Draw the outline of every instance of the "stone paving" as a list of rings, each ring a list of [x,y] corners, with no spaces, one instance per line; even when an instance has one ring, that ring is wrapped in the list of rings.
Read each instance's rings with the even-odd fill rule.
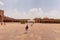
[[[27,33],[26,32],[25,27],[27,24],[13,23],[6,23],[6,25],[2,25],[2,27],[0,24],[0,40],[60,40],[60,24],[48,24],[36,23],[31,26],[30,22],[29,24],[28,22],[29,29]]]

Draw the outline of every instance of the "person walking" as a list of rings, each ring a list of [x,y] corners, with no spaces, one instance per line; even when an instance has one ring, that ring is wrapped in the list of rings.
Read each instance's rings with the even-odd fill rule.
[[[32,23],[31,25],[32,27],[34,23]]]
[[[25,29],[26,29],[27,32],[28,30],[28,26],[27,24]]]
[[[26,25],[25,30],[26,30],[25,34],[29,33],[28,32],[28,27],[29,29],[28,25]]]

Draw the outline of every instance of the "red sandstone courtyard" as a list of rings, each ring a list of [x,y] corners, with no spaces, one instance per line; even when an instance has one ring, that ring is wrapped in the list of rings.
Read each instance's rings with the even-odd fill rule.
[[[26,30],[25,32],[25,27],[27,23],[26,24],[14,23],[6,23],[6,25],[2,25],[2,27],[0,24],[0,40],[60,40],[60,24],[51,24],[45,23],[47,24],[43,23],[36,23],[32,25],[34,26],[31,26],[31,23],[28,23],[29,27],[28,33],[26,34],[25,35]]]

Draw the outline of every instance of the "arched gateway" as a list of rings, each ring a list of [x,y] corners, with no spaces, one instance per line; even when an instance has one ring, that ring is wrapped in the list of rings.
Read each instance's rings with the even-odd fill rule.
[[[4,16],[4,10],[0,10],[0,20],[1,26],[3,24]]]

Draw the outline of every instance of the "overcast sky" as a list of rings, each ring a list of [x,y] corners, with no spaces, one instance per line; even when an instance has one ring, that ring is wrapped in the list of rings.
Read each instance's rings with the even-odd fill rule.
[[[5,15],[13,18],[32,18],[39,17],[37,18],[41,17],[39,18],[43,17],[48,16],[46,17],[56,18],[60,18],[60,0],[0,0],[0,9],[3,9],[5,11]]]

